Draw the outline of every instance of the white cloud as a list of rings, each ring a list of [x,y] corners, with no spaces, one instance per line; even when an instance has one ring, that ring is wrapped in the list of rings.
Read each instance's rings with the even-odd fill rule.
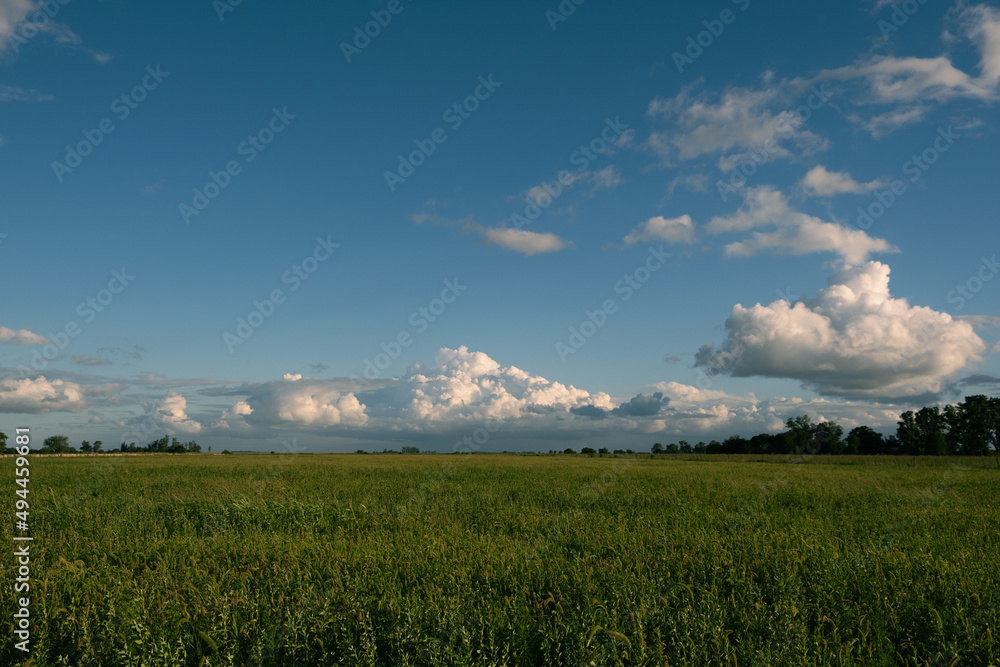
[[[623,178],[613,165],[609,165],[603,169],[593,172],[591,180],[594,184],[594,188],[592,189],[592,193],[599,189],[604,188],[611,189],[625,182]]]
[[[662,240],[674,243],[693,243],[695,239],[695,227],[690,215],[685,214],[679,217],[668,219],[661,216],[654,217],[640,224],[623,239],[628,244],[633,244],[641,241],[654,240]]]
[[[752,256],[766,250],[781,254],[803,254],[821,252],[837,253],[845,262],[853,264],[864,262],[872,253],[897,251],[888,241],[871,237],[865,232],[822,220],[792,209],[782,193],[766,185],[745,190],[743,205],[734,215],[713,218],[706,226],[707,231],[715,234],[748,230],[764,227],[777,227],[776,231],[755,233],[748,239],[728,244],[725,248],[727,256]]]
[[[767,147],[770,159],[792,157],[789,145],[794,145],[804,153],[824,149],[827,142],[806,129],[803,117],[791,110],[794,86],[788,82],[772,82],[769,75],[764,76],[764,88],[728,88],[716,100],[708,94],[692,95],[689,87],[671,99],[657,99],[649,104],[648,114],[655,119],[673,121],[675,126],[665,131],[652,132],[646,145],[669,161],[686,161],[705,155],[723,154],[719,161],[720,170],[727,171],[747,157],[749,151]]]
[[[550,182],[544,182],[534,186],[524,192],[520,195],[533,203],[544,208],[549,206],[555,199],[579,183],[590,183],[592,187],[589,192],[591,196],[601,189],[610,189],[624,183],[624,179],[612,164],[596,172],[590,170],[567,172],[561,172],[561,176]]]
[[[1000,10],[984,4],[964,8],[958,15],[959,32],[971,41],[979,52],[979,76],[974,76],[957,68],[946,54],[935,57],[900,57],[888,55],[869,56],[851,65],[820,72],[817,78],[821,80],[858,81],[865,92],[864,97],[856,102],[863,104],[900,105],[867,119],[853,113],[849,118],[859,123],[875,136],[880,136],[924,117],[928,110],[927,101],[942,103],[959,98],[975,99],[992,102],[997,100],[1000,83]]]
[[[849,172],[831,172],[822,165],[818,165],[807,173],[800,183],[802,187],[806,189],[814,195],[822,197],[828,197],[840,194],[863,194],[874,190],[882,186],[882,181],[874,180],[864,184],[860,183],[853,178]]]
[[[552,233],[541,233],[504,227],[490,228],[486,226],[483,230],[484,239],[488,244],[497,245],[527,255],[532,255],[557,251],[570,246],[569,242]]]
[[[170,391],[158,404],[152,416],[156,420],[162,422],[167,428],[183,434],[197,433],[202,430],[201,424],[190,418],[186,413],[187,401],[183,395]]]
[[[851,114],[848,119],[859,124],[875,138],[879,138],[907,125],[918,122],[923,119],[929,110],[929,106],[917,104],[913,105],[906,105],[866,119],[857,114]]]
[[[0,342],[30,345],[43,345],[51,342],[48,338],[34,333],[26,329],[14,330],[6,327],[0,326]]]
[[[243,427],[245,430],[248,426],[242,418],[251,414],[253,410],[246,401],[239,401],[230,408],[223,411],[214,427],[225,429]]]
[[[986,347],[970,324],[926,307],[910,306],[906,299],[892,298],[889,289],[889,266],[871,261],[863,266],[845,268],[830,277],[828,287],[820,290],[815,298],[790,303],[782,299],[767,306],[735,306],[725,326],[729,335],[720,350],[706,344],[697,355],[699,365],[738,376],[762,376],[797,379],[827,395],[876,398],[901,397],[940,392],[959,371],[979,360]]]
[[[384,386],[355,393],[344,390],[338,381],[305,379],[296,382],[278,381],[248,387],[246,401],[223,413],[220,425],[237,428],[244,423],[255,426],[349,427],[374,432],[442,432],[482,425],[489,420],[510,420],[510,424],[545,424],[547,428],[569,425],[559,422],[573,419],[570,408],[590,406],[611,410],[616,407],[606,393],[595,394],[530,374],[513,366],[503,367],[487,355],[462,346],[458,349],[442,348],[437,352],[433,368],[415,364],[404,376],[387,381]]]
[[[14,32],[18,24],[30,13],[35,10],[35,3],[31,0],[0,0],[0,52],[6,49],[8,44],[7,40]]]
[[[285,373],[283,376],[283,380],[292,382],[300,380],[304,377],[300,374]]]
[[[57,380],[47,380],[43,375],[33,379],[16,379],[10,378],[0,381],[0,412],[13,413],[42,414],[52,411],[79,412],[87,406],[84,389],[79,384]]]
[[[306,380],[290,381],[284,380],[262,384],[256,387],[243,405],[238,403],[222,417],[230,426],[237,416],[244,417],[249,424],[266,426],[291,425],[316,427],[343,426],[363,426],[368,420],[365,409],[354,394],[343,390],[329,381],[319,380]]]
[[[613,407],[607,394],[592,395],[587,391],[532,375],[514,366],[503,367],[483,352],[472,352],[464,346],[457,349],[442,348],[436,355],[434,369],[415,366],[401,381],[398,387],[385,390],[397,398],[387,415],[420,422],[482,421],[488,419],[516,419],[558,412],[567,413],[570,408],[591,405],[609,409]]]
[[[1000,9],[983,4],[970,7],[963,11],[961,16],[966,32],[976,45],[980,53],[980,81],[985,85],[991,87],[995,90],[1000,83]]]
[[[883,403],[819,398],[778,397],[759,399],[752,393],[745,395],[733,395],[721,390],[697,387],[676,382],[660,382],[648,389],[662,392],[669,400],[669,409],[665,414],[665,429],[663,435],[690,438],[723,438],[731,434],[752,435],[763,432],[775,433],[785,430],[785,422],[788,418],[804,414],[809,415],[814,422],[835,421],[847,431],[857,426],[866,425],[876,429],[894,429],[900,413],[913,407],[909,404]],[[713,382],[712,378],[705,378],[710,386]]]
[[[44,102],[54,100],[54,95],[46,93],[41,93],[36,90],[4,85],[0,85],[0,103],[17,102]]]
[[[918,102],[929,99],[944,101],[957,97],[967,97],[987,99],[993,96],[993,91],[987,86],[954,67],[947,57],[941,56],[932,58],[881,56],[876,56],[860,63],[831,70],[826,70],[818,74],[820,78],[843,80],[862,79],[867,88],[871,102],[878,103]]]

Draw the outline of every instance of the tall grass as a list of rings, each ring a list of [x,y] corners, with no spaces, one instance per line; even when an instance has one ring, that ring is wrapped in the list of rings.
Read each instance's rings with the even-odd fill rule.
[[[1000,665],[996,620],[1000,615],[1000,473],[982,461],[819,459],[805,466],[746,459],[547,457],[190,455],[166,457],[32,459],[32,665]],[[0,648],[0,664],[23,664],[10,639]],[[12,586],[3,586],[3,609],[14,609]],[[12,514],[3,534],[10,545]]]

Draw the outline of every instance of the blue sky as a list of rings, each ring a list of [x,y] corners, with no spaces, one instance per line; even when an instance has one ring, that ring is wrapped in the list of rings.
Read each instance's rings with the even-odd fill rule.
[[[5,424],[109,443],[151,440],[167,432],[222,449],[378,449],[410,443],[446,452],[471,433],[482,450],[548,449],[585,444],[646,448],[654,441],[701,440],[776,430],[798,413],[891,431],[901,410],[998,390],[997,169],[997,103],[1000,99],[1000,6],[990,2],[691,3],[424,3],[417,0],[290,7],[256,2],[170,4],[0,1],[0,160],[5,170],[2,258],[7,282],[0,333],[0,407]]]

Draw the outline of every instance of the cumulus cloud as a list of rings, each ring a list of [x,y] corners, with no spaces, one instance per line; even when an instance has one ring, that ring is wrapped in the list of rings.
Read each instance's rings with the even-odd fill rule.
[[[78,412],[86,407],[85,390],[78,384],[57,379],[51,381],[42,376],[32,379],[15,379],[11,378],[0,380],[0,412],[13,413],[44,414],[51,411]]]
[[[343,426],[363,426],[368,420],[364,407],[353,393],[347,392],[329,381],[304,379],[294,380],[284,380],[257,385],[243,404],[238,403],[229,411],[223,415],[223,420],[232,425],[239,416],[252,425],[274,426],[283,425],[289,426],[293,425],[314,427]]]
[[[864,184],[860,183],[853,178],[849,172],[838,172],[830,171],[822,165],[818,165],[809,171],[799,184],[814,196],[828,197],[840,194],[864,194],[872,191],[882,186],[882,182],[877,179]]]
[[[736,305],[725,325],[729,335],[719,350],[709,343],[697,353],[698,365],[737,376],[761,376],[796,379],[826,395],[860,398],[890,398],[939,393],[960,371],[981,358],[986,346],[969,324],[927,307],[911,306],[907,300],[890,296],[888,266],[879,262],[869,262],[863,266],[847,267],[834,274],[815,298],[790,302],[783,300],[751,307]]]
[[[343,427],[371,432],[444,432],[483,424],[491,420],[559,426],[558,422],[572,417],[571,408],[589,405],[608,410],[615,408],[607,394],[596,394],[528,373],[514,366],[502,366],[483,352],[471,351],[463,346],[457,349],[443,348],[437,352],[432,368],[415,363],[404,376],[385,381],[381,386],[353,392],[346,391],[339,381],[304,379],[292,382],[282,380],[244,387],[246,401],[223,413],[220,423],[226,427],[266,426]]]
[[[764,251],[797,255],[820,252],[834,252],[847,263],[856,264],[866,261],[871,254],[898,251],[888,241],[872,237],[863,231],[828,222],[792,209],[786,197],[780,192],[766,185],[745,190],[742,207],[732,215],[713,218],[706,226],[706,230],[713,234],[744,231],[764,227],[776,227],[774,232],[754,232],[749,239],[728,244],[725,248],[727,256],[752,256]]]
[[[640,394],[612,409],[609,409],[595,405],[587,405],[570,408],[570,413],[583,417],[593,419],[605,419],[609,417],[657,417],[667,405],[670,399],[664,396],[663,392],[655,392],[650,394]]]
[[[542,233],[503,227],[488,228],[483,228],[483,235],[486,243],[506,248],[529,256],[539,254],[558,251],[569,246],[569,242],[552,233]]]
[[[243,427],[248,427],[243,418],[251,414],[253,410],[246,401],[239,401],[230,408],[223,411],[215,425],[216,428],[225,429]]]
[[[186,413],[187,401],[183,395],[170,391],[165,398],[161,400],[156,407],[152,416],[156,420],[162,422],[167,428],[177,432],[186,434],[197,433],[202,430],[202,425],[189,417]]]
[[[10,343],[14,344],[39,345],[46,344],[51,342],[48,338],[34,333],[26,329],[13,330],[6,327],[0,326],[0,342]]]
[[[661,216],[654,217],[640,224],[630,233],[624,237],[624,241],[630,245],[641,241],[656,240],[661,240],[673,243],[693,243],[695,239],[695,227],[690,215],[685,214],[679,217],[668,219]]]
[[[573,407],[591,404],[604,408],[613,407],[607,394],[592,395],[587,391],[532,375],[514,366],[503,367],[483,352],[471,351],[463,346],[457,349],[443,348],[436,353],[434,369],[415,365],[396,387],[381,390],[394,397],[384,415],[421,422],[483,421],[489,419],[515,419],[558,412],[566,413]]]

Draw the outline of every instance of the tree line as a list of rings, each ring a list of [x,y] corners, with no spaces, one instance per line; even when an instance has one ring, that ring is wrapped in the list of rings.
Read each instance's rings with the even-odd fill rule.
[[[43,447],[32,452],[38,454],[111,453],[117,452],[126,453],[201,453],[201,447],[193,440],[182,444],[176,437],[172,438],[166,435],[148,444],[144,447],[138,447],[135,442],[128,444],[122,442],[119,448],[104,449],[103,441],[97,440],[92,443],[87,440],[83,440],[78,449],[70,445],[68,436],[62,435],[55,435],[44,438]],[[15,449],[7,447],[7,435],[0,431],[0,454],[13,454]]]
[[[976,395],[966,397],[962,402],[939,407],[923,407],[918,412],[906,411],[900,416],[895,435],[884,436],[867,426],[854,427],[844,438],[843,426],[831,421],[815,423],[806,415],[790,418],[786,422],[787,431],[775,434],[764,433],[748,438],[734,435],[723,441],[700,442],[694,445],[684,440],[665,446],[655,442],[651,451],[655,454],[689,453],[706,454],[783,454],[926,455],[939,456],[952,455],[973,456],[1000,455],[1000,397]]]

